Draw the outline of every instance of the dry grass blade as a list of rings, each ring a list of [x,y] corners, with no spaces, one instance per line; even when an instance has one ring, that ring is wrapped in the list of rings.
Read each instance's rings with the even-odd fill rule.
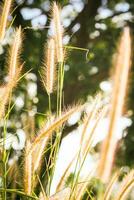
[[[80,183],[78,187],[76,192],[75,197],[77,200],[82,200],[84,193],[86,190],[90,182],[90,180],[93,174],[94,174],[94,169],[85,179],[82,183]]]
[[[82,145],[84,142],[84,138],[87,131],[88,125],[89,125],[89,121],[93,119],[98,111],[98,108],[100,104],[100,100],[101,96],[99,96],[101,95],[97,96],[94,103],[93,104],[92,109],[91,107],[91,112],[89,114],[86,118],[84,122],[84,125],[81,138],[80,145],[80,150],[82,146]],[[59,183],[58,184],[57,188],[56,189],[57,192],[62,189],[64,185],[64,181],[65,179],[68,175],[69,170],[71,166],[75,160],[76,157],[77,159],[78,152],[76,155],[69,164],[62,176]]]
[[[41,189],[41,191],[39,197],[40,200],[42,199],[43,200],[48,200],[47,194],[46,193],[44,189],[40,179],[38,175],[37,176]]]
[[[104,195],[103,199],[106,200],[110,200],[111,195],[114,185],[117,180],[119,176],[119,172],[116,172],[112,178],[110,182],[109,182],[105,192]]]
[[[52,12],[52,18],[54,22],[55,34],[56,51],[57,57],[57,61],[59,62],[63,62],[64,60],[63,44],[62,40],[63,38],[63,28],[61,24],[60,15],[60,9],[56,3],[56,2],[53,3]]]
[[[113,163],[114,159],[115,149],[116,151],[117,141],[118,141],[116,136],[117,132],[118,122],[119,121],[121,116],[122,116],[122,112],[123,108],[127,85],[128,76],[130,65],[131,50],[131,46],[130,31],[128,27],[126,27],[123,32],[118,49],[116,61],[116,70],[114,80],[114,86],[112,95],[112,99],[110,113],[110,123],[107,137],[106,138],[102,147],[101,157],[99,169],[99,175],[104,182],[107,182],[110,176]]]
[[[80,148],[82,147],[82,143],[84,145],[85,149],[84,152],[87,151],[87,150],[89,146],[88,143],[89,145],[89,140],[85,142],[87,142],[86,144],[86,148],[84,143],[84,138],[87,131],[87,129],[89,125],[90,120],[92,121],[96,115],[98,111],[98,106],[100,103],[100,98],[102,97],[98,96],[97,96],[94,103],[93,104],[92,109],[91,107],[91,112],[89,114],[86,118],[84,122],[84,125],[81,138],[80,144]],[[72,160],[69,164],[60,180],[59,184],[58,185],[56,191],[57,191],[61,190],[64,184],[64,181],[67,176],[69,170],[71,166],[75,160],[75,157],[76,157],[77,159],[78,152],[76,155]],[[98,120],[97,122],[95,127],[97,127],[98,124]],[[90,134],[91,138],[90,139],[93,137],[91,136],[92,134],[93,135],[92,133],[91,135]]]
[[[69,169],[70,169],[72,165],[75,160],[76,156],[71,160],[71,161],[65,170],[56,188],[56,192],[57,192],[63,189],[65,182],[65,181],[69,174]]]
[[[37,169],[38,171],[41,165],[41,161],[43,153],[44,150],[48,140],[48,138],[47,136],[44,140],[39,143],[35,149],[35,152],[34,150],[32,154],[33,160],[32,158],[33,162],[33,172],[37,171]]]
[[[35,172],[39,174],[40,174],[40,170],[42,165],[42,158],[45,148],[47,145],[51,135],[49,135],[46,137],[38,144],[37,145],[35,149],[32,153],[32,157],[33,169],[33,173],[35,173]],[[51,121],[54,119],[49,119],[45,125],[47,127],[49,127],[51,125]],[[35,179],[33,187],[35,188],[37,183],[36,179]]]
[[[99,124],[106,114],[108,109],[108,106],[105,106],[98,115],[98,113],[96,113],[97,115],[95,121],[95,122],[92,128],[89,132],[89,135],[86,141],[84,142],[83,149],[82,154],[83,152],[84,158],[86,156],[88,152],[91,147],[93,140],[93,139],[95,135],[96,128],[97,128]]]
[[[31,151],[32,153],[37,146],[37,144],[38,144],[51,134],[52,132],[57,130],[57,128],[61,126],[72,114],[82,108],[80,107],[82,106],[76,106],[72,108],[67,110],[66,112],[61,115],[62,116],[57,119],[48,127],[43,128],[37,136],[32,144],[30,152]]]
[[[49,199],[52,200],[61,200],[61,199],[65,200],[69,200],[71,190],[69,189],[71,188],[66,188],[64,189],[50,197]]]
[[[43,72],[44,70],[44,78],[43,82],[45,87],[48,94],[51,94],[53,92],[56,78],[56,74],[55,59],[55,42],[53,38],[50,38],[48,41],[46,51],[47,51],[46,55],[46,59],[45,59],[46,61],[44,65]]]
[[[32,191],[32,155],[30,152],[28,155],[28,151],[30,150],[31,145],[30,141],[27,141],[25,149],[24,165],[24,190],[26,194],[30,195]]]
[[[0,18],[0,41],[2,41],[4,39],[7,25],[8,18],[12,2],[12,0],[5,0],[4,3],[2,14]]]
[[[39,196],[39,200],[49,200],[46,195],[42,194],[44,193],[42,191]]]
[[[14,162],[10,165],[10,166],[7,174],[9,178],[10,182],[11,184],[12,182],[12,187],[15,188],[17,187],[17,183],[19,175],[19,167],[17,161],[16,161]],[[12,193],[11,196],[11,200],[17,199],[16,198],[16,193]]]
[[[93,125],[93,126],[89,132],[89,135],[85,141],[84,141],[82,149],[81,150],[81,146],[80,148],[80,152],[82,150],[82,157],[78,173],[76,176],[76,180],[74,186],[74,194],[76,190],[77,192],[77,190],[80,191],[78,186],[78,182],[81,171],[85,161],[90,150],[92,146],[93,140],[94,137],[96,132],[96,128],[97,128],[100,122],[103,118],[107,112],[107,106],[105,106],[98,115],[98,113],[94,113],[97,114],[93,117],[96,117],[95,121]],[[86,183],[82,185],[81,190],[81,196],[83,195],[82,192],[86,187],[87,183],[87,180]],[[80,196],[79,195],[76,197],[80,199]],[[98,163],[97,164],[98,166]]]
[[[85,136],[90,122],[93,120],[96,115],[96,114],[98,111],[98,105],[99,107],[101,97],[99,96],[98,95],[93,103],[93,106],[92,104],[91,109],[88,115],[88,116],[85,117],[83,121],[84,121],[84,125],[83,129],[80,144],[81,142],[81,147],[84,141]]]
[[[117,195],[116,196],[116,200],[125,200],[126,198],[126,197],[130,191],[134,186],[134,170],[131,170],[129,174],[128,172],[128,175],[124,178],[120,189]]]
[[[46,137],[43,141],[40,142],[32,153],[32,161],[33,173],[34,175],[36,171],[37,174],[40,174],[40,172],[42,164],[42,158],[44,150],[47,144],[47,142],[49,138],[50,137]],[[33,186],[33,188],[35,188],[38,182],[39,181],[35,178],[37,177],[34,177]]]

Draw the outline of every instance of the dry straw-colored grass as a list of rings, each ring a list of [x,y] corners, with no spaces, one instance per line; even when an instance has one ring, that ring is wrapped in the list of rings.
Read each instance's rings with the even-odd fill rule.
[[[64,62],[64,58],[63,43],[62,39],[63,37],[63,28],[61,23],[60,14],[60,9],[58,5],[57,6],[56,2],[54,2],[52,8],[52,19],[54,23],[55,38],[56,48],[57,61],[60,63]]]
[[[134,170],[131,170],[126,176],[123,180],[123,181],[119,190],[116,196],[116,199],[119,200],[125,200],[126,199],[128,194],[133,187],[134,185]]]
[[[128,78],[130,66],[131,56],[131,44],[130,31],[128,27],[125,27],[122,35],[120,41],[117,51],[116,61],[115,66],[114,85],[113,87],[111,104],[110,113],[110,121],[109,125],[108,134],[103,144],[99,168],[99,175],[101,179],[105,182],[109,180],[114,160],[115,156],[115,152],[117,145],[117,130],[120,118],[122,117],[122,113],[124,104],[127,87]]]
[[[57,130],[73,113],[79,110],[80,110],[81,107],[79,106],[75,106],[73,107],[68,109],[59,117],[55,120],[53,122],[49,127],[46,126],[40,130],[40,132],[35,138],[31,146],[30,152],[33,152],[37,145],[45,139],[48,135],[52,134],[52,132]]]
[[[46,56],[45,57],[43,71],[44,77],[43,82],[45,87],[48,94],[51,94],[54,90],[55,83],[56,79],[56,71],[55,56],[55,43],[54,38],[50,38],[47,43],[47,47],[45,47],[46,52]]]
[[[8,83],[4,85],[3,90],[3,92],[0,98],[0,119],[2,118],[5,111],[5,108],[8,103],[11,94],[13,89],[16,85],[20,76],[21,68],[22,70],[22,65],[20,63],[20,57],[22,42],[22,34],[21,27],[19,27],[16,31],[14,37],[13,43],[11,47],[9,53],[8,64]]]
[[[0,41],[2,42],[5,36],[6,30],[8,23],[8,18],[11,8],[12,2],[14,1],[10,0],[5,0],[4,3],[3,9],[2,12],[0,19]]]
[[[28,152],[31,146],[31,142],[29,141],[27,141],[26,144],[25,150],[24,165],[24,178],[23,176],[24,182],[24,189],[25,193],[30,195],[32,191],[32,172],[33,174],[32,169],[32,155],[30,152],[28,155]]]

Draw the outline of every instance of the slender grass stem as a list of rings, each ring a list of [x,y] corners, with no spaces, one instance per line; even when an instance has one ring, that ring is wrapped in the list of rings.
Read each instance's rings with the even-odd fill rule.
[[[21,191],[19,191],[15,189],[10,189],[0,188],[0,192],[2,193],[6,193],[4,192],[9,193],[15,193],[19,195],[20,196],[26,197],[30,199],[39,200],[39,198],[37,197],[33,197],[35,196],[28,195]]]
[[[48,98],[49,106],[49,119],[51,116],[52,111],[51,108],[51,96],[52,95],[48,94]]]
[[[60,63],[60,91],[59,104],[59,117],[61,115],[62,107],[62,97],[63,93],[62,95],[63,91],[63,87],[64,77],[64,63],[62,63],[64,62]]]
[[[62,61],[60,64],[59,62],[58,77],[58,81],[57,85],[58,83],[57,94],[57,117],[60,117],[61,116],[62,108],[62,102],[63,90],[64,74],[64,64]],[[52,182],[55,169],[57,157],[58,151],[59,153],[59,149],[61,138],[61,132],[62,132],[61,128],[56,131],[57,132],[56,137],[54,144],[54,148],[52,150],[50,157],[52,158],[53,155],[53,166],[51,171],[50,174],[48,186],[49,193],[50,195],[50,191]]]
[[[59,90],[60,86],[60,74],[59,69],[58,67],[58,72],[57,85],[57,118],[59,115],[59,92],[60,88]]]
[[[85,162],[85,160],[89,151],[91,147],[91,145],[93,141],[93,135],[90,139],[90,143],[89,144],[87,149],[86,147],[85,153],[83,157],[81,163],[80,161],[80,166],[78,171],[77,174],[75,170],[75,172],[76,174],[73,180],[71,188],[72,188],[72,190],[70,194],[70,199],[71,199],[74,193],[75,189],[76,185],[77,186],[80,174],[83,166]],[[96,121],[96,122],[91,132],[91,136],[93,132],[94,133],[98,125],[98,124],[100,121],[104,116],[106,112],[106,109],[104,109]],[[78,162],[79,161],[80,151],[79,152],[77,162]],[[75,164],[78,165],[77,163]],[[80,149],[81,151],[81,148]]]
[[[9,96],[9,101],[8,110],[5,120],[4,118],[4,123],[3,138],[3,175],[4,173],[3,178],[3,185],[5,190],[3,194],[3,199],[6,200],[7,198],[6,190],[7,188],[7,166],[8,156],[7,152],[5,148],[6,137],[7,133],[7,121],[9,117],[11,104],[12,91]]]

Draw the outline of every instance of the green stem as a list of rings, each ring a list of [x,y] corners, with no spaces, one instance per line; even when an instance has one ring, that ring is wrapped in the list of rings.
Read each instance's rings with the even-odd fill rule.
[[[23,196],[31,199],[38,200],[40,199],[37,197],[36,197],[29,195],[26,194],[21,191],[18,191],[14,189],[10,189],[0,188],[0,192],[3,193],[3,192],[6,193],[4,192],[9,193],[15,193],[21,196]]]
[[[62,62],[63,63],[59,63],[58,76],[58,82],[57,97],[57,117],[61,116],[62,107],[62,103],[63,89],[64,75],[64,63]]]
[[[62,108],[62,100],[63,92],[63,88],[64,74],[64,65],[62,62],[60,65],[60,91],[59,104],[59,116],[61,116]]]
[[[11,104],[12,94],[12,90],[11,93],[9,95],[9,102],[7,114],[4,119],[4,123],[3,138],[3,158],[2,156],[3,162],[3,175],[4,173],[3,178],[3,184],[5,191],[4,189],[3,195],[3,199],[6,200],[7,198],[6,190],[7,188],[7,165],[9,153],[8,155],[7,152],[5,148],[5,144],[7,132],[7,123],[9,116],[11,108],[12,110]]]
[[[59,94],[60,86],[60,72],[58,68],[58,74],[57,87],[57,118],[59,115],[59,96],[60,92]]]
[[[52,112],[51,107],[51,96],[52,95],[48,94],[48,98],[49,108],[49,120],[51,117]]]
[[[58,88],[57,88],[57,117],[60,117],[61,116],[61,112],[62,112],[63,81],[64,82],[64,63],[62,62],[62,63],[59,63],[59,69],[58,69]],[[56,139],[55,138],[54,149],[52,149],[52,154],[51,155],[53,156],[53,163],[54,163],[53,167],[50,174],[49,184],[48,184],[48,187],[49,187],[49,194],[50,194],[51,184],[52,183],[53,175],[54,175],[54,171],[55,171],[55,165],[56,165],[57,155],[59,151],[60,141],[61,141],[61,129],[59,129],[56,131],[58,133],[56,134]],[[54,155],[52,155],[54,153]]]
[[[76,178],[73,179],[73,182],[71,190],[70,198],[70,200],[74,192],[76,185],[77,185],[80,174],[81,171],[84,164],[86,158],[89,151],[90,147],[89,147],[86,152],[82,161],[80,164],[80,167],[76,175]],[[79,157],[78,158],[79,160]]]

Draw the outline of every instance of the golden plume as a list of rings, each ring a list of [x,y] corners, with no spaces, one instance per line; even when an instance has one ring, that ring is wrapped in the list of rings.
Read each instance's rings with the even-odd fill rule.
[[[21,66],[19,60],[21,50],[22,42],[21,26],[16,30],[13,43],[9,52],[8,70],[8,83],[4,85],[2,91],[2,95],[0,97],[0,120],[3,115],[5,111],[5,106],[7,105],[10,98],[10,95],[13,89],[16,85],[18,81],[19,77],[22,68],[22,64]]]
[[[24,190],[26,194],[30,195],[32,190],[32,155],[30,152],[28,155],[29,148],[30,150],[31,145],[30,141],[27,141],[25,149],[24,165]]]
[[[0,18],[0,41],[2,41],[4,39],[7,25],[8,18],[12,2],[12,0],[5,0],[4,3],[2,14]]]
[[[46,62],[44,65],[44,80],[43,82],[45,87],[48,94],[51,94],[53,92],[55,83],[56,72],[55,61],[55,42],[53,38],[50,38],[48,41],[47,45]]]
[[[101,179],[105,182],[107,182],[110,176],[113,164],[117,142],[118,141],[117,136],[116,137],[117,131],[118,123],[122,115],[122,113],[127,86],[128,77],[130,65],[131,53],[131,44],[130,31],[128,27],[125,27],[120,41],[117,53],[116,62],[116,66],[115,64],[116,69],[114,79],[114,85],[113,89],[111,105],[110,114],[110,122],[108,131],[108,135],[104,141],[102,148],[100,163],[99,168],[99,175]]]
[[[73,108],[69,109],[59,117],[51,124],[49,125],[51,126],[45,126],[36,137],[31,146],[30,152],[33,152],[39,143],[40,143],[44,140],[46,140],[46,136],[47,137],[52,134],[52,132],[57,130],[57,128],[59,128],[73,113],[81,109],[83,107],[81,106],[74,106]]]
[[[60,9],[58,5],[57,6],[56,2],[53,3],[52,12],[52,18],[54,23],[55,39],[56,47],[57,61],[59,62],[63,62],[64,60],[63,44],[63,28],[61,24],[60,15]]]
[[[9,82],[11,82],[15,80],[15,83],[18,78],[19,74],[21,70],[20,59],[20,55],[22,44],[22,34],[21,27],[18,27],[20,28],[16,28],[18,29],[16,30],[13,44],[11,48],[11,51],[9,53],[10,57],[9,64],[9,72],[8,74],[9,78]]]
[[[45,139],[39,143],[36,148],[32,155],[33,155],[33,172],[37,171],[38,169],[38,171],[41,169],[39,169],[42,163],[41,161],[43,153],[48,141],[48,137],[45,137],[47,138],[43,138]]]

